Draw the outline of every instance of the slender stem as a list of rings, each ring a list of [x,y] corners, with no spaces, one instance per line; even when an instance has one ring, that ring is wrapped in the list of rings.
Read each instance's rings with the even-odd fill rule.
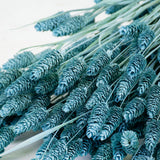
[[[44,156],[49,148],[56,134],[59,130],[57,130],[54,135],[49,142],[42,156],[41,160],[43,160]],[[64,123],[71,117],[74,112],[75,111],[72,111],[63,122]]]
[[[38,48],[43,47],[48,47],[48,46],[52,47],[62,43],[63,42],[65,42],[65,40],[61,41],[52,43],[43,44],[39,45],[36,45],[24,48],[20,49],[19,52],[30,49],[35,48],[36,48],[40,47]]]
[[[74,12],[87,11],[100,8],[100,6],[101,8],[104,3],[100,3],[102,4],[97,4],[92,7],[79,9],[75,9],[60,13],[57,13],[51,16],[49,16],[45,18],[40,19],[31,23],[27,24],[17,28],[13,28],[13,30],[18,29],[19,29],[32,25],[37,23],[38,22],[44,21],[48,19],[54,18],[58,16],[60,16],[64,14]]]
[[[0,155],[1,157],[9,154],[25,147],[34,143],[47,136],[63,127],[74,122],[78,119],[87,114],[91,112],[92,111],[89,111],[85,113],[70,120],[55,127],[45,131],[34,136],[26,140],[12,148],[6,151]]]
[[[134,159],[136,155],[144,143],[144,139],[143,142],[140,146],[139,146],[137,150],[133,156],[132,159]]]
[[[154,49],[147,55],[145,57],[146,59],[150,56],[157,50],[160,48],[160,45],[158,46]]]
[[[83,130],[86,125],[83,126],[83,127],[79,129],[77,133],[68,141],[66,145],[68,145],[79,133]]]
[[[156,56],[148,63],[147,68],[149,67],[149,66],[153,68],[156,63],[157,56],[156,58]]]
[[[83,58],[86,60],[95,53],[98,49],[103,48],[101,47],[112,41],[114,40],[112,39],[117,39],[118,35],[117,37],[113,37],[110,39],[106,40],[103,44],[101,43],[102,44],[97,47],[87,55]],[[98,41],[98,40],[97,39],[97,41]]]
[[[152,86],[155,85],[155,84],[159,78],[160,76],[160,72],[159,72],[154,81],[152,84]]]

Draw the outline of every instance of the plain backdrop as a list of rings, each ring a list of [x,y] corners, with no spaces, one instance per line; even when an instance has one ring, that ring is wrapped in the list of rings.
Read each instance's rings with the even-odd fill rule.
[[[14,29],[30,23],[31,23],[45,17],[50,16],[59,11],[73,9],[84,8],[93,6],[94,4],[93,0],[77,0],[79,1],[73,0],[0,0],[0,67],[4,63],[21,49],[27,47],[47,43],[55,42],[58,39],[52,36],[51,32],[36,32],[33,25],[18,29]],[[33,144],[29,146],[11,154],[6,156],[7,157],[2,157],[2,160],[29,160],[34,157],[36,151],[42,142],[43,141],[38,142]],[[5,149],[13,148],[14,146],[33,135],[33,133],[28,132],[16,138],[15,142],[14,142]],[[88,159],[83,157],[82,160]]]
[[[1,53],[0,61],[0,65],[1,65],[5,62],[17,52],[21,49],[26,47],[47,43],[54,42],[58,39],[55,37],[53,37],[51,32],[36,32],[33,25],[18,29],[15,29],[27,24],[29,24],[38,20],[45,17],[53,15],[53,14],[63,10],[64,11],[72,9],[85,8],[93,6],[94,4],[93,0],[77,0],[79,1],[73,0],[0,0],[0,55]]]

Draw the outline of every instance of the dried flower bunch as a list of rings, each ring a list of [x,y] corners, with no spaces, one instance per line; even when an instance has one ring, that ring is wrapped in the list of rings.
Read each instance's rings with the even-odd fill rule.
[[[124,1],[120,0],[95,0],[95,5],[90,8],[63,12],[59,12],[50,17],[38,21],[35,25],[36,31],[48,31],[53,33],[53,36],[64,36],[68,35],[70,36],[62,41],[35,46],[42,50],[39,54],[34,53],[34,46],[23,49],[11,59],[5,63],[0,71],[0,143],[0,149],[2,157],[43,138],[43,143],[38,150],[35,156],[35,160],[73,160],[79,156],[83,156],[90,154],[93,160],[124,160],[129,154],[135,160],[160,160],[160,75],[159,71],[160,55],[160,13],[160,0],[128,0]],[[9,150],[4,151],[5,147],[11,143],[15,137],[31,130],[35,131],[39,130],[42,132]],[[104,12],[110,16],[100,21],[96,22],[95,17]],[[124,22],[131,22],[125,26]],[[138,142],[142,139],[142,145]]]

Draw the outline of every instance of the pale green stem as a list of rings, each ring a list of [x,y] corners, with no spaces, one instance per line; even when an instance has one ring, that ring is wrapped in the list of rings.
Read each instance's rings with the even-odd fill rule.
[[[152,25],[151,24],[151,28],[155,33],[158,29],[159,30],[160,23],[160,19],[158,22]],[[157,18],[158,18],[158,17],[157,16]]]
[[[118,83],[120,80],[120,78],[115,81],[117,82],[111,93],[108,97],[106,101],[107,103],[109,101],[113,94],[115,90],[118,85]]]
[[[112,61],[111,63],[114,63],[124,55],[127,54],[128,50],[130,49],[130,45],[125,49],[113,60]]]
[[[138,13],[138,9],[141,5],[142,4],[137,4],[136,6],[136,3],[132,3],[134,4],[131,4],[127,6],[116,12],[112,15],[114,18],[114,15],[116,19],[114,19],[114,22],[112,18],[111,20],[111,22],[106,24],[107,25],[101,26],[105,28],[108,26],[113,26],[111,25],[117,21],[121,21],[121,23],[127,21],[134,18],[133,17],[134,12],[137,13]],[[106,20],[102,21],[103,23],[104,25],[105,23],[105,21]],[[108,19],[113,17],[109,16],[111,17],[108,17]],[[105,19],[107,20],[107,18]]]
[[[131,55],[128,57],[118,65],[121,67],[126,63],[127,63],[129,59],[132,55]]]
[[[85,61],[86,60],[91,56],[99,49],[104,45],[114,40],[112,39],[110,39],[108,40],[101,45],[100,44],[97,48],[96,46],[96,49],[95,49],[89,53],[89,54],[84,57]],[[113,37],[115,39],[118,37]]]
[[[159,78],[160,76],[160,72],[159,72],[154,81],[152,84],[152,86],[155,85],[155,84]]]
[[[116,18],[123,14],[125,14],[131,7],[131,6],[134,7],[131,5],[130,5],[128,6],[127,6],[116,12],[111,15],[102,21],[98,22],[97,25],[97,29],[101,30],[109,26],[110,27],[111,26],[110,23],[112,23],[114,20],[114,24],[117,23],[117,19]]]
[[[113,1],[108,0],[104,0],[102,1],[108,4],[112,5],[116,4],[114,5],[124,5],[129,4],[133,2],[133,0],[124,0],[126,1],[119,0],[111,0]],[[137,3],[141,1],[142,0],[136,0],[137,2]]]
[[[29,49],[36,48],[45,47],[49,46],[47,47],[51,46],[49,47],[53,46],[52,47],[57,45],[63,42],[61,41],[59,42],[49,43],[45,44],[32,46],[20,49],[19,52]],[[65,41],[65,40],[64,39],[64,41]]]
[[[142,22],[150,24],[151,22],[159,16],[158,12],[160,11],[159,4],[157,7],[153,9],[153,10],[150,14],[146,15],[144,16],[146,17],[142,17],[142,21],[141,19]]]
[[[57,130],[51,139],[46,148],[45,151],[42,156],[41,160],[43,160],[44,156],[49,148],[55,136],[59,130]],[[75,111],[72,111],[63,122],[64,123],[71,117],[74,112]]]
[[[153,68],[156,63],[156,61],[157,57],[155,57],[148,63],[147,68],[150,66],[151,67]],[[152,65],[153,66],[151,66],[151,65]]]
[[[103,44],[101,43],[104,38],[105,41],[110,40],[111,40],[111,41],[115,39],[115,37],[115,35],[117,39],[118,37],[116,36],[120,35],[118,33],[120,32],[118,31],[112,34],[111,32],[109,36],[109,34],[102,33],[106,31],[106,29],[100,33],[99,40],[98,44],[101,45]],[[102,36],[103,36],[103,37],[102,38]]]
[[[160,45],[158,46],[154,49],[147,55],[145,57],[146,59],[151,55],[157,50],[160,48]]]
[[[75,49],[76,48],[77,48],[91,40],[95,38],[93,37],[89,37],[91,38],[88,38],[82,42],[75,45],[74,44],[73,42],[72,46],[73,44],[75,46],[71,48],[66,51],[65,54],[66,54],[71,51]],[[76,41],[75,44],[77,42],[79,41]],[[95,37],[96,37],[96,36],[95,35]]]
[[[144,144],[144,140],[143,139],[143,143],[140,144],[137,150],[133,156],[132,158],[133,160],[140,149],[143,144]]]
[[[83,126],[83,127],[79,129],[77,133],[68,141],[66,145],[67,145],[79,134],[82,130],[82,128],[83,130],[86,125]]]
[[[148,47],[144,50],[142,54],[144,55],[145,54],[147,59],[150,55],[149,56],[147,55],[147,51],[149,51],[149,48],[152,47],[153,44],[154,44],[154,42],[156,42],[157,40],[160,37],[160,35],[157,36],[153,39],[153,41],[148,45]],[[145,53],[146,53],[146,54]]]
[[[155,70],[156,73],[160,68],[160,66],[158,66]]]
[[[58,49],[67,41],[76,39],[76,38],[86,34],[87,32],[88,34],[90,30],[91,31],[94,27],[94,31],[95,30],[99,29],[96,27],[95,29],[95,26],[97,26],[101,24],[102,23],[97,24],[99,23],[95,24],[94,23],[93,27],[89,27],[88,30],[85,26],[85,30],[83,30],[76,34],[72,36],[65,40],[59,42],[47,44],[39,45],[34,46],[25,48],[20,50],[20,51],[25,50],[30,48],[43,47],[57,45],[59,44]],[[131,8],[137,8],[137,5],[136,7],[132,7],[133,4],[132,4],[130,5],[129,5],[125,7],[119,11],[115,13],[109,17],[105,20],[101,21],[103,22],[102,25],[109,21],[113,20],[115,18],[120,15],[121,15],[121,11],[123,13],[128,10],[129,10],[129,13],[128,12],[123,15],[129,14],[131,12],[130,9]],[[146,8],[142,7],[143,8],[144,8],[143,10],[147,8],[148,6],[152,6],[152,5],[157,3],[157,0],[156,2],[149,4],[145,7]],[[103,6],[103,4],[105,4],[106,3],[102,3],[101,5],[97,5],[97,7]],[[89,9],[97,8],[95,6],[90,8]],[[123,20],[122,22],[126,21],[127,20]],[[116,24],[114,23],[116,22],[112,23],[112,24]],[[119,23],[121,22],[117,23],[117,24],[121,24]],[[102,28],[105,27],[104,25]],[[110,23],[109,26],[111,26]],[[107,0],[106,2],[108,2]],[[70,12],[69,10],[68,12]],[[130,17],[129,19],[131,19]]]

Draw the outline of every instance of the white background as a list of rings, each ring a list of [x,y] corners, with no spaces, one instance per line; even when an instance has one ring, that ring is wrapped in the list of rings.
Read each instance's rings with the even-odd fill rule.
[[[94,4],[93,0],[40,0],[0,0],[0,56],[0,65],[1,65],[5,62],[17,52],[21,49],[27,47],[34,45],[47,43],[56,41],[58,39],[54,37],[53,37],[51,32],[36,32],[33,25],[23,28],[15,30],[14,28],[16,28],[33,22],[45,17],[50,16],[59,11],[72,9],[85,8],[93,6]]]
[[[57,40],[57,38],[53,37],[51,33],[47,32],[43,33],[35,31],[33,25],[17,30],[13,29],[35,21],[42,18],[52,15],[59,11],[73,9],[84,8],[89,7],[94,5],[93,0],[0,0],[0,67],[4,63],[10,58],[17,52],[21,49],[29,46],[41,44],[53,42]],[[35,152],[41,143],[41,141],[26,148],[22,149],[7,156],[1,159],[4,160],[29,160],[34,157]],[[30,132],[16,138],[16,141],[7,147],[7,149],[11,148],[25,139],[30,137]],[[83,160],[86,158],[82,158]]]

